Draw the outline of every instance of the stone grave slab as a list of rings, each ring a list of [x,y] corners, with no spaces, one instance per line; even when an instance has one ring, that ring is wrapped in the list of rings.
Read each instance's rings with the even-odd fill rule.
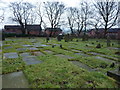
[[[28,50],[37,50],[39,49],[34,47],[32,48],[28,48]]]
[[[27,47],[32,47],[34,45],[21,45]]]
[[[64,58],[70,59],[74,58],[66,55],[60,54],[55,55],[53,56],[58,56]]]
[[[45,55],[41,52],[32,52],[32,54],[36,56],[40,56]]]
[[[17,48],[17,51],[24,51],[28,48]]]
[[[78,61],[69,61],[76,65],[80,67],[89,71],[93,71],[93,69],[86,65]]]
[[[11,46],[7,46],[9,47],[4,47],[4,49],[11,49],[13,47]]]
[[[2,88],[29,88],[28,82],[24,75],[22,71],[18,72],[15,72],[3,75],[2,76]]]
[[[109,62],[115,62],[115,61],[105,58],[98,56],[94,58],[98,59]]]
[[[53,52],[49,50],[45,50],[44,52],[51,54],[53,53]]]
[[[74,50],[71,51],[77,52],[81,52],[83,51],[77,50],[72,49]]]
[[[108,47],[109,49],[120,50],[120,48],[114,47]]]
[[[107,75],[117,80],[118,81],[120,81],[120,71],[117,69],[113,71],[107,71]]]
[[[4,53],[4,57],[7,58],[18,58],[18,54],[15,52],[11,52],[13,53]]]
[[[88,57],[89,57],[89,55],[82,53],[74,53],[74,54],[83,56]]]
[[[106,55],[94,52],[88,52],[91,54],[96,56],[97,55],[108,57],[112,58],[117,60],[117,58]],[[99,56],[98,58],[100,58]],[[101,58],[102,58],[102,57],[101,56]],[[109,58],[109,60],[110,60],[110,59]]]
[[[51,45],[47,45],[39,43],[35,43],[34,46],[37,47],[43,47],[41,46],[45,47],[43,46],[49,46]]]
[[[39,60],[34,56],[26,56],[28,57],[23,57],[23,61],[27,64],[25,65],[37,64],[41,63],[43,62]]]
[[[26,57],[31,55],[28,53],[21,53],[20,56],[22,57]]]

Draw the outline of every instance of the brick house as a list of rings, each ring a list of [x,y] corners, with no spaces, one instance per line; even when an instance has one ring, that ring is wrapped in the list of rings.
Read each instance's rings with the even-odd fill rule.
[[[106,35],[112,38],[113,39],[120,39],[120,28],[112,28],[108,30]],[[100,38],[104,36],[104,29],[103,28],[99,28],[97,32],[95,29],[92,29],[88,31],[88,36],[91,37],[99,37]]]
[[[51,36],[58,36],[61,32],[62,34],[62,30],[59,28],[46,28],[44,31],[45,34],[49,36],[50,36],[51,33]]]
[[[9,33],[22,34],[21,26],[19,25],[5,25],[4,27],[4,31],[5,33]],[[41,26],[39,25],[27,25],[26,30],[27,28],[27,34],[36,35],[40,35],[40,34],[42,30]]]

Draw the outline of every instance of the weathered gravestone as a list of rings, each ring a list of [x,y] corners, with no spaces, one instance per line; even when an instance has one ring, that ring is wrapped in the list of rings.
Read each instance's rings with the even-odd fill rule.
[[[65,35],[64,38],[65,42],[68,42],[69,40],[69,34]]]
[[[101,43],[97,44],[96,48],[101,48],[101,44],[99,44]]]
[[[111,46],[111,43],[109,35],[107,38],[106,44],[107,42],[107,47]]]
[[[47,35],[46,40],[47,44],[50,39]]]
[[[82,37],[82,41],[87,41],[88,39],[88,34],[87,36],[84,32],[84,35]]]
[[[60,41],[62,40],[63,36],[64,35],[60,34],[57,36],[57,40]]]

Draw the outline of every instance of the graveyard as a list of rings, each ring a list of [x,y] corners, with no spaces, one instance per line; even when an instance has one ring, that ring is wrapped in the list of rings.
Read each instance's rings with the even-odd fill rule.
[[[46,41],[46,38],[39,37],[31,38],[26,37],[22,38],[7,38],[3,41],[1,53],[2,57],[1,66],[2,71],[1,73],[3,80],[3,88],[56,88],[116,88],[120,87],[120,68],[119,63],[120,65],[120,60],[117,58],[120,58],[119,46],[119,42],[116,40],[111,40],[109,44],[106,39],[91,39],[84,41],[83,42],[81,38],[70,40],[57,40],[57,38],[50,38],[50,39]]]

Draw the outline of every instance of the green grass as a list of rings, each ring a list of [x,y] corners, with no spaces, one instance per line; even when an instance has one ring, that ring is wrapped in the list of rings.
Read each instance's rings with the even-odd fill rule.
[[[110,49],[106,46],[106,40],[102,39],[97,40],[100,42],[96,42],[97,39],[91,39],[88,41],[81,41],[81,39],[79,39],[79,42],[74,42],[77,40],[75,39],[72,41],[68,42],[64,42],[64,40],[63,40],[59,42],[54,38],[51,38],[49,42],[50,43],[46,43],[45,38],[40,38],[42,37],[39,38],[32,39],[24,38],[7,38],[3,43],[3,51],[1,54],[12,52],[16,52],[19,54],[19,58],[15,59],[3,59],[2,64],[2,74],[11,73],[9,72],[14,72],[22,70],[24,73],[29,82],[31,88],[113,88],[117,87],[115,83],[116,81],[113,79],[109,77],[104,75],[108,70],[113,70],[117,68],[118,66],[117,64],[114,68],[110,68],[111,63],[103,60],[96,59],[94,55],[93,55],[88,52],[94,52],[102,54],[108,56],[101,56],[112,60],[114,61],[118,61],[118,59],[114,59],[113,57],[118,58],[120,58],[120,56],[119,56],[114,53],[118,50]],[[31,65],[28,66],[26,65],[25,64],[20,56],[20,53],[27,52],[28,52],[33,55],[32,52],[35,52],[35,50],[30,51],[28,49],[21,51],[16,50],[19,48],[27,48],[21,45],[31,45],[35,44],[31,42],[31,40],[35,40],[36,42],[34,43],[38,43],[40,42],[43,44],[53,45],[54,44],[62,44],[63,48],[60,48],[59,45],[58,45],[53,48],[51,47],[53,46],[48,46],[44,47],[44,46],[39,47],[37,51],[39,51],[43,53],[45,55],[39,56],[36,57],[43,62],[39,64]],[[75,65],[70,62],[72,60],[79,61],[84,64],[92,68],[96,69],[100,70],[95,72],[90,72]],[[91,55],[87,57],[74,54],[77,51],[72,51],[73,49],[83,51],[84,55],[85,54]],[[61,54],[73,57],[73,59],[69,59],[61,57],[53,56],[57,54]],[[112,40],[111,43],[115,43],[113,44],[115,45],[110,47],[119,47],[118,43],[116,40]],[[95,48],[98,43],[100,43],[104,46],[103,47],[99,49]],[[47,50],[53,51],[53,53],[48,53],[44,51]],[[12,48],[8,49],[4,49],[4,47],[9,47],[7,46],[12,46]],[[104,68],[100,67],[102,66],[107,66]],[[96,55],[99,56],[101,55]]]
[[[19,58],[15,59],[3,59],[2,64],[2,73],[5,74],[7,73],[19,71],[23,69],[25,64],[24,63],[21,59],[22,58]]]

